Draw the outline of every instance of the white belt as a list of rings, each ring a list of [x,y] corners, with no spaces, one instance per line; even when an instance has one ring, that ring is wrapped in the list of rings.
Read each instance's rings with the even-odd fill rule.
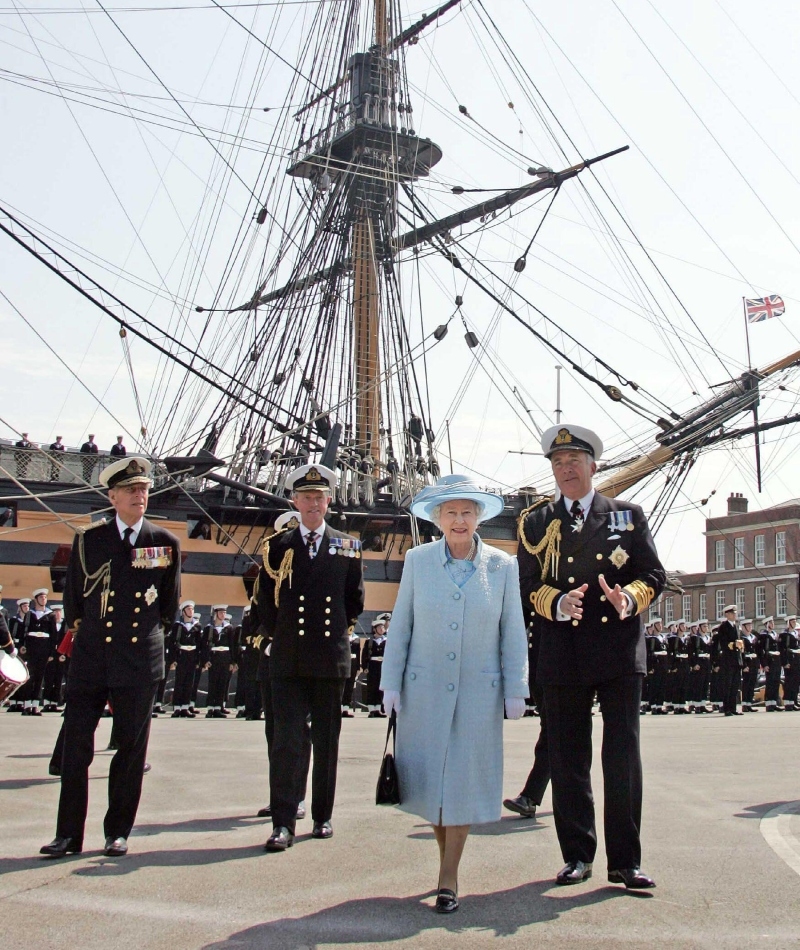
[[[745,654],[745,657],[749,659],[753,659],[757,658],[757,654],[753,653],[749,653]]]
[[[49,638],[50,635],[46,632],[33,631],[29,631],[27,634],[28,637],[43,638]]]
[[[794,654],[800,654],[800,649],[790,649],[789,653],[790,652]]]
[[[351,659],[357,659],[359,655],[351,653]]]
[[[216,646],[218,647],[213,647],[211,648],[211,652],[229,652],[230,648],[225,646]]]
[[[192,645],[180,645],[180,649],[184,651],[194,651],[196,650],[196,646]]]
[[[768,651],[768,654],[771,656],[780,656],[780,652],[778,651]]]
[[[370,657],[370,662],[383,662],[384,658],[383,656],[378,656],[380,657]]]
[[[710,654],[706,653],[700,653],[699,655],[698,653],[698,658],[710,658]]]
[[[655,656],[666,656],[668,652],[664,651],[656,651],[652,654]]]

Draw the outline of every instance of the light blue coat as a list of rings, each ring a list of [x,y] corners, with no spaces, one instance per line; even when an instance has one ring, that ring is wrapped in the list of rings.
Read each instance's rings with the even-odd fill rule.
[[[384,654],[381,687],[402,693],[397,729],[397,764],[402,803],[400,807],[435,824],[460,825],[497,821],[500,816],[503,774],[503,725],[504,699],[529,695],[526,633],[523,620],[516,558],[478,542],[474,573],[460,590],[447,573],[445,541],[441,540],[412,549],[407,555]]]

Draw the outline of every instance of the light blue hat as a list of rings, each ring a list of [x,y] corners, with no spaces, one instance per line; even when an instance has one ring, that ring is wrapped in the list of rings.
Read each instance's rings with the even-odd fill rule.
[[[504,510],[504,500],[502,495],[492,493],[481,489],[472,477],[462,474],[451,474],[439,478],[435,485],[426,487],[419,492],[409,506],[410,512],[415,516],[430,521],[433,509],[442,503],[456,499],[467,499],[475,501],[482,508],[477,522],[487,521],[499,515]]]

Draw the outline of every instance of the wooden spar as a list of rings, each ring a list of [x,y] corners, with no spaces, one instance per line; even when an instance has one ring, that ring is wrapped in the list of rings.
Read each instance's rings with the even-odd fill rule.
[[[767,377],[800,361],[800,349],[767,366],[760,370],[755,371],[759,377]]]
[[[616,497],[635,484],[672,460],[676,456],[673,448],[665,446],[658,446],[653,450],[637,459],[615,473],[606,477],[603,481],[595,485],[596,490],[609,497]]]
[[[353,294],[355,365],[356,411],[355,443],[358,450],[370,455],[377,461],[379,455],[379,423],[380,413],[379,368],[380,298],[375,252],[374,225],[366,209],[353,226]]]

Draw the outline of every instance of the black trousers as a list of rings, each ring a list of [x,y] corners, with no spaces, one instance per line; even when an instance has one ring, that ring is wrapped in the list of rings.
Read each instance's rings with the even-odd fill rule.
[[[547,715],[541,687],[534,686],[530,702],[534,702],[540,711],[540,730],[534,751],[534,762],[521,794],[539,805],[550,781],[551,776],[547,729]]]
[[[175,682],[173,694],[173,708],[188,707],[193,697],[193,689],[197,667],[197,651],[186,651],[178,651],[175,673]]]
[[[593,862],[597,845],[594,806],[590,775],[592,758],[592,701],[596,690],[604,724],[602,750],[605,801],[604,826],[608,866],[610,870],[639,867],[641,859],[640,831],[642,799],[642,770],[639,745],[641,674],[634,674],[591,686],[544,686],[555,824],[564,861]]]
[[[45,703],[58,705],[61,701],[61,690],[67,663],[66,659],[62,659],[59,654],[46,666],[44,680],[44,684],[43,699]]]
[[[63,752],[61,763],[61,785],[56,834],[83,840],[88,804],[88,771],[94,755],[94,734],[107,700],[111,701],[118,748],[111,761],[108,785],[108,808],[104,820],[105,837],[128,837],[133,826],[140,798],[153,706],[157,683],[153,682],[130,688],[87,687],[79,684],[68,684],[65,705]]]
[[[743,671],[742,682],[742,698],[743,704],[749,705],[753,704],[755,688],[757,683],[759,668],[758,661],[754,659],[745,661],[748,665],[747,671]]]
[[[688,691],[690,675],[690,671],[689,662],[687,657],[678,657],[675,662],[675,667],[673,687],[672,702],[677,705],[683,705],[688,701],[689,695]]]
[[[799,691],[800,691],[800,655],[794,654],[790,654],[791,658],[789,668],[784,670],[784,706],[796,705]]]
[[[258,682],[264,714],[265,734],[271,776],[275,725],[272,694],[272,681],[267,673]],[[306,720],[302,740],[302,750],[297,770],[297,788],[296,793],[298,802],[305,800],[306,796],[308,776],[311,754],[311,736],[308,718]]]
[[[312,775],[312,819],[317,822],[328,821],[332,815],[336,785],[339,737],[341,728],[341,702],[345,678],[271,677],[274,732],[270,764],[270,784],[273,825],[286,827],[294,834],[297,807],[299,802],[299,772],[302,766],[307,717],[311,716],[310,738],[314,755]]]
[[[654,671],[650,691],[650,700],[651,706],[662,707],[665,701],[668,664],[668,657],[664,656],[657,656],[653,658],[654,666]]]
[[[25,695],[25,701],[37,701],[41,699],[42,689],[50,655],[50,640],[42,638],[31,645],[30,640],[26,649],[26,653],[23,658],[28,668],[29,676],[28,689]],[[57,661],[53,660],[49,665]]]
[[[721,667],[723,712],[727,713],[736,711],[739,690],[741,689],[742,677],[742,668],[737,665]]]
[[[211,665],[209,669],[207,703],[207,707],[225,708],[227,699],[227,688],[230,677],[230,656],[228,652],[211,654]]]
[[[708,682],[710,667],[710,658],[696,658],[695,665],[700,667],[698,670],[692,669],[690,675],[689,700],[696,705],[702,705],[705,703],[707,696],[706,686]]]
[[[356,679],[359,669],[358,658],[351,656],[351,676],[346,680],[342,698],[342,705],[346,707],[352,705],[352,698]]]
[[[782,668],[779,657],[775,656],[769,656],[769,669],[766,674],[765,689],[765,702],[775,706],[778,702],[780,697],[780,685]]]

